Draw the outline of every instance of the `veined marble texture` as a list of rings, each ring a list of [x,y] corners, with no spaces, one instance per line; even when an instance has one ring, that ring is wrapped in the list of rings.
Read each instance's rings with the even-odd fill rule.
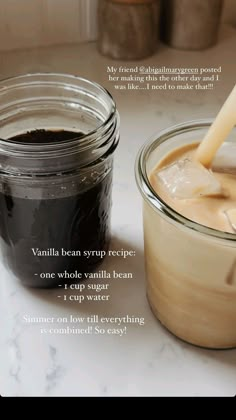
[[[166,331],[153,316],[146,301],[142,229],[142,202],[134,180],[134,162],[139,148],[154,132],[179,122],[197,118],[214,117],[223,101],[235,82],[236,66],[235,53],[236,31],[228,27],[223,30],[218,45],[203,52],[190,52],[178,51],[161,46],[155,56],[138,63],[139,66],[206,67],[222,67],[221,79],[213,90],[193,92],[147,91],[116,91],[108,80],[107,66],[136,66],[137,62],[117,62],[98,55],[95,43],[4,53],[0,57],[0,77],[4,78],[19,73],[46,71],[71,73],[97,81],[109,89],[114,96],[121,116],[121,140],[115,156],[112,220],[112,237],[111,249],[132,249],[136,251],[136,257],[132,259],[113,258],[105,259],[101,269],[133,272],[133,279],[121,279],[109,280],[111,300],[102,302],[87,302],[83,304],[63,302],[57,298],[58,290],[32,290],[23,288],[1,265],[0,278],[0,394],[8,396],[197,396],[234,396],[236,391],[236,350],[218,351],[200,349],[182,342]],[[40,334],[40,325],[26,323],[23,317],[86,317],[93,314],[105,317],[131,315],[145,318],[145,325],[129,325],[126,334],[121,337],[113,335]]]

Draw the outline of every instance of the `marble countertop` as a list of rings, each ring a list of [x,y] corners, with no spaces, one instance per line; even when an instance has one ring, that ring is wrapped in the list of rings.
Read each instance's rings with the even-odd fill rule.
[[[104,260],[102,269],[134,273],[132,279],[112,279],[108,281],[110,300],[102,302],[88,302],[83,304],[63,302],[57,298],[58,290],[31,290],[23,288],[1,266],[0,299],[0,394],[8,396],[232,396],[236,394],[236,350],[216,351],[197,348],[182,342],[165,330],[154,317],[148,305],[145,294],[145,283],[142,230],[142,203],[134,180],[134,161],[140,146],[156,131],[185,120],[198,118],[213,117],[235,82],[236,66],[235,54],[236,30],[229,27],[223,29],[218,45],[208,51],[196,52],[177,51],[160,45],[155,55],[137,64],[146,66],[217,67],[222,66],[221,78],[213,90],[197,91],[193,95],[188,91],[116,91],[108,80],[107,65],[127,65],[127,63],[115,62],[99,55],[95,44],[75,45],[5,53],[0,54],[0,78],[8,77],[17,73],[43,71],[72,73],[94,80],[107,87],[114,96],[121,116],[121,140],[115,156],[112,220],[112,240],[111,249],[133,249],[137,257],[128,259],[116,258]],[[91,313],[106,317],[127,315],[145,318],[145,325],[129,324],[123,336],[115,335],[41,334],[39,325],[26,323],[23,317],[88,317]]]

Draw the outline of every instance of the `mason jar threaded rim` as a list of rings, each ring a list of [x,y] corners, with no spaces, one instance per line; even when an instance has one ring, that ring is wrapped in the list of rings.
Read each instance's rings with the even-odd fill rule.
[[[11,141],[0,134],[0,154],[1,156],[14,158],[22,172],[29,173],[32,169],[33,164],[28,167],[29,163],[37,160],[62,158],[78,154],[78,156],[87,156],[84,166],[92,163],[107,153],[109,149],[114,150],[118,142],[119,117],[114,100],[108,91],[97,83],[74,75],[59,73],[30,73],[28,74],[11,77],[0,81],[0,132],[6,121],[18,113],[24,113],[26,107],[34,106],[34,101],[38,100],[39,96],[34,98],[14,99],[13,93],[29,89],[43,88],[45,90],[54,88],[59,90],[59,97],[62,103],[63,99],[62,92],[71,92],[71,96],[74,101],[71,105],[72,108],[80,107],[80,111],[84,109],[90,113],[97,122],[97,126],[79,136],[79,140],[75,139],[51,143],[33,144],[35,145]],[[96,113],[91,104],[94,100],[99,100],[105,115],[102,115],[101,110]],[[80,105],[75,95],[79,93],[83,97],[84,103]],[[7,168],[13,175],[15,172],[15,168]],[[53,98],[45,96],[44,99],[49,101]],[[87,99],[88,105],[85,109],[85,103]]]
[[[233,242],[236,242],[236,234],[217,230],[203,225],[193,221],[182,215],[168,205],[157,193],[153,188],[150,183],[148,176],[146,165],[147,160],[150,155],[156,148],[176,135],[199,129],[210,127],[214,119],[201,119],[199,120],[193,120],[172,126],[159,132],[151,137],[141,148],[138,153],[135,164],[135,177],[138,188],[143,198],[154,210],[160,214],[160,216],[165,218],[171,222],[183,227],[193,230],[204,235]]]

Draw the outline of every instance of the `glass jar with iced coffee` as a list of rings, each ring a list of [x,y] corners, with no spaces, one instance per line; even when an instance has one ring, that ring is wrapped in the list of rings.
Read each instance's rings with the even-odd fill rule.
[[[147,297],[154,313],[164,326],[181,339],[193,344],[210,348],[229,348],[236,347],[236,193],[235,185],[236,181],[236,112],[236,86],[222,108],[214,122],[207,120],[194,121],[178,125],[162,132],[143,146],[136,161],[136,179],[144,200],[143,210],[145,258],[147,285]]]

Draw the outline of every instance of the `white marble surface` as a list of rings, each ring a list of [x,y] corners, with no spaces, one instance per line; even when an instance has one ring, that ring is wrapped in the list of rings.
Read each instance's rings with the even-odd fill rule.
[[[133,272],[133,280],[110,280],[111,301],[102,303],[65,304],[57,299],[58,291],[34,291],[23,288],[1,267],[0,299],[0,394],[10,396],[164,396],[231,396],[236,394],[236,350],[222,351],[213,351],[196,348],[180,341],[167,332],[156,320],[149,309],[145,295],[141,205],[141,200],[134,181],[134,160],[140,146],[152,133],[177,122],[200,117],[213,117],[228,92],[235,82],[236,66],[235,53],[236,31],[227,27],[222,33],[218,46],[208,51],[191,53],[172,50],[162,47],[156,55],[141,63],[154,66],[222,66],[222,79],[213,91],[196,92],[193,96],[188,92],[173,93],[169,92],[115,92],[107,80],[106,68],[108,64],[117,64],[98,55],[95,44],[6,53],[0,55],[0,78],[23,72],[46,71],[68,72],[95,80],[109,88],[114,95],[121,115],[121,142],[116,154],[112,220],[112,249],[129,248],[136,250],[136,258],[128,260],[114,259],[104,261],[103,269]],[[42,335],[37,325],[26,325],[23,321],[23,315],[36,316],[85,316],[93,313],[107,316],[128,314],[146,318],[144,326],[130,325],[125,336],[77,335]]]

